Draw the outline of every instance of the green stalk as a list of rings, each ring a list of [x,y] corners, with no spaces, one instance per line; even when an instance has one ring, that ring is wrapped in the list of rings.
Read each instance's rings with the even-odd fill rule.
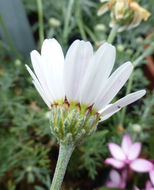
[[[108,37],[107,41],[108,43],[112,43],[114,40],[116,36],[119,26],[116,24],[115,24],[112,29]]]
[[[147,56],[153,53],[154,49],[154,43],[152,44],[147,48],[145,50],[142,55],[137,58],[134,62],[134,64],[133,62],[134,67],[138,66],[139,63]]]
[[[84,26],[82,18],[82,16],[81,3],[79,0],[78,5],[76,12],[77,22],[81,36],[84,41],[86,41],[87,40],[86,33],[85,34]]]
[[[75,147],[75,146],[71,144],[67,145],[69,144],[63,145],[65,144],[60,144],[60,147],[58,159],[54,175],[50,189],[51,190],[60,190],[66,170],[67,166],[73,151]]]
[[[91,30],[85,25],[84,24],[84,28],[87,34],[88,34],[94,43],[95,41],[96,43],[97,39]]]
[[[137,65],[138,67],[138,65],[144,58],[152,53],[154,49],[154,45],[153,44],[147,48],[143,53],[143,54],[136,59],[133,63],[134,68],[134,70]],[[133,71],[128,81],[127,87],[126,90],[126,95],[128,95],[131,91],[133,81],[134,75],[134,71]],[[120,125],[123,125],[126,113],[126,109],[128,108],[125,107],[122,109],[120,121]]]
[[[15,54],[16,58],[21,60],[22,58],[18,52],[17,51],[10,37],[4,22],[1,15],[0,16],[0,23],[3,30],[5,34],[5,36],[11,49],[14,54]]]
[[[71,16],[72,9],[74,0],[69,0],[68,6],[66,11],[67,13],[65,17],[64,24],[64,28],[63,35],[64,43],[66,44],[68,39],[68,35],[69,31],[68,33],[69,29],[68,31],[69,27],[69,24]]]
[[[40,45],[43,43],[44,39],[44,32],[43,17],[43,9],[42,0],[37,0],[38,15],[39,27],[39,35]]]

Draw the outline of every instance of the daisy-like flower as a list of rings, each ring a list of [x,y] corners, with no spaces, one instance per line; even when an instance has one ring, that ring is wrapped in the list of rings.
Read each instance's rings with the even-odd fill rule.
[[[152,170],[153,166],[151,162],[149,161],[138,157],[141,151],[141,143],[139,142],[132,143],[130,136],[127,134],[125,134],[122,141],[121,147],[118,145],[114,143],[109,143],[108,145],[110,152],[113,157],[114,158],[107,158],[105,161],[106,164],[109,164],[116,168],[120,169],[125,167],[128,166],[133,170],[140,173],[145,172],[149,172]]]
[[[127,173],[126,169],[125,171],[124,169],[121,173],[121,175],[115,170],[111,170],[109,174],[109,176],[110,180],[106,183],[106,187],[114,188],[118,188],[123,189],[126,187]]]
[[[111,17],[112,19],[110,23],[110,25],[112,28],[114,24],[118,24],[120,26],[119,31],[119,32],[124,30],[133,28],[139,25],[142,20],[144,20],[146,21],[150,15],[150,13],[145,9],[140,6],[136,1],[137,0],[107,0],[107,2],[98,10],[98,14],[99,16],[110,10],[111,12]],[[101,1],[104,2],[104,0]]]
[[[36,88],[45,102],[51,110],[51,132],[57,137],[59,141],[77,141],[89,135],[96,130],[98,121],[102,121],[108,118],[125,106],[137,100],[146,94],[144,89],[130,94],[114,103],[109,104],[127,81],[133,69],[132,63],[127,62],[122,65],[115,71],[111,74],[114,64],[116,54],[115,47],[110,44],[105,43],[94,53],[92,46],[89,42],[75,40],[69,48],[64,59],[63,51],[59,43],[54,39],[46,39],[43,43],[40,55],[36,50],[31,52],[31,60],[35,73],[27,66],[26,66],[33,79],[33,82]]]

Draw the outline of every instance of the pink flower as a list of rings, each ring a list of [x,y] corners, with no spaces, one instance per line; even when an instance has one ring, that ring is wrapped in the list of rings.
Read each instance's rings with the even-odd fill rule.
[[[140,190],[136,185],[134,189],[135,190]]]
[[[139,142],[132,143],[130,136],[127,134],[125,134],[122,140],[121,148],[119,145],[118,145],[114,143],[109,143],[108,145],[110,152],[113,157],[114,158],[107,158],[105,161],[105,163],[111,165],[116,168],[120,169],[126,166],[128,166],[133,170],[139,172],[149,172],[152,170],[153,166],[153,164],[149,161],[138,157],[141,151],[141,143]]]
[[[149,179],[146,183],[146,185],[145,190],[154,190],[154,188],[151,183]]]
[[[111,170],[109,175],[110,181],[109,180],[106,184],[106,187],[117,188],[124,189],[126,186],[127,172],[126,170],[123,170],[121,174],[121,175],[115,170]]]
[[[154,164],[153,166],[149,173],[150,178],[153,185],[154,187]]]

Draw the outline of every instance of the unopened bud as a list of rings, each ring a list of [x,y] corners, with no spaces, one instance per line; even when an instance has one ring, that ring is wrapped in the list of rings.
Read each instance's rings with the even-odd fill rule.
[[[103,24],[98,24],[95,26],[95,30],[99,32],[105,32],[106,30],[106,26]]]
[[[50,27],[51,26],[56,28],[60,26],[61,24],[59,20],[53,17],[52,16],[49,20]]]
[[[138,44],[142,44],[143,42],[143,38],[142,37],[138,37],[136,40],[137,45]]]
[[[123,52],[125,48],[124,45],[120,44],[117,45],[117,49],[119,52]]]
[[[32,170],[32,166],[28,166],[26,169],[26,172],[31,172]]]
[[[17,58],[14,62],[16,66],[20,66],[21,65],[21,61],[18,59]]]
[[[136,133],[139,133],[143,130],[142,129],[141,125],[137,124],[133,124],[132,126],[132,130]]]
[[[127,49],[126,52],[127,54],[132,55],[133,54],[133,50],[131,49]]]

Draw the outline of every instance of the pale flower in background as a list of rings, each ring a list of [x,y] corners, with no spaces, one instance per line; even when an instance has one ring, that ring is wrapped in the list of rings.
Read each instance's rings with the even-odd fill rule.
[[[110,26],[112,27],[116,24],[118,24],[120,26],[119,31],[121,31],[125,29],[130,29],[135,27],[139,25],[142,20],[144,20],[146,21],[150,15],[150,13],[145,9],[140,6],[136,1],[137,0],[109,0],[98,10],[98,14],[99,16],[103,14],[108,11],[111,11],[111,15],[112,21],[111,19]],[[100,1],[103,2],[105,1]]]
[[[115,170],[111,170],[109,174],[109,178],[110,180],[106,183],[106,187],[114,188],[118,188],[123,189],[126,187],[127,173],[127,171],[126,170],[122,170],[121,175],[120,174],[120,173]]]
[[[132,143],[132,141],[129,135],[127,134],[125,134],[122,140],[121,148],[119,145],[118,145],[114,143],[109,143],[108,145],[110,152],[113,157],[114,158],[107,158],[105,161],[105,163],[111,165],[116,168],[120,169],[125,167],[128,166],[133,170],[137,172],[149,172],[152,170],[153,166],[153,164],[149,161],[145,159],[139,158],[138,157],[141,151],[141,143],[139,142]]]

